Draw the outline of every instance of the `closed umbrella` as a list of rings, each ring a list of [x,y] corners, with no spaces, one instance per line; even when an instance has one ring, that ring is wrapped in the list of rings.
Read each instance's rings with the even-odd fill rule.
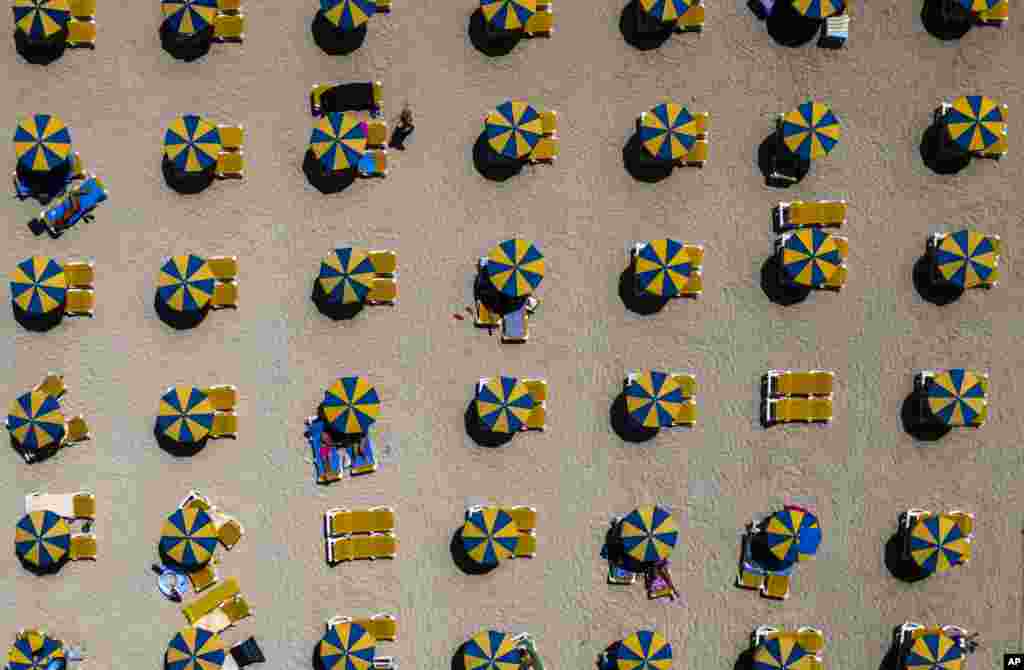
[[[11,403],[7,420],[7,427],[16,444],[21,448],[29,452],[33,452],[57,447],[64,441],[66,428],[64,417],[57,399],[42,391],[37,390],[21,395]]]
[[[361,435],[366,433],[375,421],[380,411],[380,399],[376,390],[365,377],[357,376],[338,378],[326,392],[321,407],[324,417],[336,433],[351,435]]]
[[[179,631],[170,642],[165,653],[165,670],[220,670],[224,664],[227,657],[227,647],[217,633],[201,628],[190,626]]]
[[[310,147],[315,157],[326,171],[331,173],[356,168],[360,159],[365,154],[367,143],[367,124],[354,114],[349,112],[328,112],[317,121],[310,138]]]
[[[946,129],[951,139],[967,152],[983,152],[995,145],[1006,132],[1006,125],[1002,106],[987,96],[971,95],[956,98],[944,116]]]
[[[935,251],[935,262],[939,272],[945,280],[962,288],[970,288],[986,284],[996,269],[998,261],[998,255],[991,239],[983,234],[966,230],[943,236]]]
[[[659,371],[646,371],[635,376],[630,382],[625,390],[626,410],[629,417],[636,425],[649,428],[667,427],[673,425],[684,400],[682,390],[673,376]]]
[[[159,550],[161,555],[183,570],[190,573],[202,569],[211,559],[218,542],[217,532],[209,513],[199,508],[192,506],[179,509],[169,516],[162,526],[159,544]]]
[[[505,633],[488,629],[477,634],[464,644],[462,655],[465,670],[519,670],[522,657],[522,650],[518,649],[512,635]]]
[[[511,298],[520,298],[530,295],[540,284],[544,277],[545,271],[544,257],[534,243],[524,239],[514,238],[503,242],[490,251],[485,268],[485,273],[493,287],[504,295]]]
[[[205,260],[193,254],[173,256],[162,265],[159,275],[157,286],[157,296],[161,303],[175,312],[198,312],[204,310],[210,303],[215,287],[215,278],[211,268]]]
[[[650,565],[667,559],[678,540],[678,527],[670,512],[661,506],[647,505],[637,508],[621,520],[618,533],[627,556],[640,563]]]
[[[16,129],[13,140],[17,161],[22,168],[36,172],[47,172],[66,163],[71,152],[71,140],[70,133],[63,121],[55,115],[47,114],[37,114],[20,121]]]
[[[161,9],[164,16],[164,25],[172,31],[181,35],[191,35],[206,30],[212,26],[218,12],[217,0],[162,0]]]
[[[197,115],[187,114],[174,120],[165,132],[164,141],[164,155],[178,170],[188,173],[198,173],[214,168],[223,146],[217,126]]]
[[[543,125],[538,111],[527,102],[519,100],[510,100],[503,103],[487,115],[485,122],[485,133],[490,147],[500,155],[513,159],[523,159],[531,153],[543,134]]]
[[[8,670],[49,670],[51,663],[56,663],[57,668],[66,668],[66,656],[63,644],[60,640],[35,632],[29,632],[20,636],[8,650]]]
[[[914,639],[906,653],[904,660],[905,670],[962,670],[965,649],[955,640],[939,631],[924,634]]]
[[[521,430],[526,423],[535,403],[525,384],[515,378],[502,376],[502,377],[488,379],[483,385],[478,387],[475,406],[479,419],[485,428],[491,432],[511,434]]]
[[[662,634],[648,630],[641,630],[625,638],[619,645],[616,652],[616,670],[667,670],[671,667],[672,653],[672,647]]]
[[[53,511],[35,511],[27,514],[18,521],[15,532],[15,551],[18,557],[30,566],[43,571],[47,571],[62,563],[67,558],[70,546],[70,530],[66,522]]]
[[[841,135],[839,121],[828,105],[818,102],[809,101],[799,105],[796,109],[785,114],[782,123],[782,137],[787,147],[796,155],[806,160],[819,158],[829,153],[835,147]]]
[[[207,438],[212,428],[214,413],[214,409],[206,394],[199,389],[191,386],[179,385],[168,390],[160,399],[156,428],[158,434],[180,444],[196,444]]]
[[[910,531],[910,550],[912,559],[928,574],[942,573],[963,562],[969,550],[969,542],[956,519],[945,515],[938,515],[918,519]]]
[[[351,31],[363,26],[375,12],[375,3],[371,0],[320,0],[321,10],[325,18],[336,28],[343,31]]]
[[[808,287],[818,287],[824,284],[834,276],[842,262],[839,249],[833,237],[815,228],[808,228],[789,234],[782,245],[781,262],[783,272],[790,281]]]
[[[694,268],[689,254],[683,244],[673,239],[657,239],[647,243],[637,253],[635,261],[635,270],[637,285],[639,289],[649,294],[660,297],[673,297],[679,295],[685,288]]]
[[[511,516],[501,508],[487,507],[475,510],[467,517],[462,530],[462,540],[463,546],[470,558],[483,565],[493,565],[514,555],[519,533],[517,526]]]
[[[332,624],[319,642],[316,653],[318,662],[321,666],[320,670],[369,670],[373,664],[376,640],[367,630],[358,624],[348,622]]]
[[[68,0],[14,0],[12,7],[16,29],[31,39],[40,40],[49,38],[66,29],[70,18],[70,8]]]
[[[928,379],[925,390],[929,410],[933,416],[948,426],[961,426],[974,424],[985,411],[987,403],[984,382],[978,375],[966,369],[953,369],[939,373]]]
[[[45,256],[34,256],[19,263],[9,276],[13,303],[30,316],[38,316],[55,311],[64,307],[68,285],[62,266],[53,259]]]
[[[332,303],[349,304],[361,303],[365,300],[372,287],[372,282],[376,271],[369,257],[364,251],[350,247],[345,247],[334,250],[322,260],[317,279],[318,286],[328,302]]]
[[[677,161],[682,159],[694,145],[697,139],[697,121],[684,106],[673,103],[662,103],[642,115],[639,130],[640,140],[645,148],[653,157],[666,161]],[[669,8],[673,3],[667,0],[656,0],[651,4]]]

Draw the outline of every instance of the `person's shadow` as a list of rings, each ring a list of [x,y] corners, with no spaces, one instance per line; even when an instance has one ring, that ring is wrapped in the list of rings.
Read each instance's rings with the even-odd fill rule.
[[[618,294],[624,305],[630,311],[638,315],[649,316],[659,312],[669,303],[669,298],[639,292],[636,287],[636,278],[634,266],[630,264],[620,275],[618,287]]]
[[[778,135],[778,131],[774,131],[758,146],[757,157],[757,165],[765,180],[767,186],[778,188],[787,188],[799,183],[806,177],[810,170],[810,161],[799,157],[786,148]]]
[[[794,48],[807,44],[817,36],[823,24],[822,20],[809,18],[800,14],[789,0],[777,0],[773,6],[772,13],[767,17],[766,24],[768,34],[779,45]]]
[[[762,290],[772,303],[781,306],[792,306],[800,303],[807,299],[813,289],[809,287],[801,286],[782,280],[782,269],[778,254],[772,254],[762,265],[760,273],[760,283]]]
[[[478,137],[473,146],[472,155],[474,167],[480,175],[489,180],[499,182],[505,181],[517,175],[522,171],[524,162],[502,156],[493,150],[487,140],[486,131],[483,131]]]
[[[971,29],[972,25],[970,14],[958,3],[947,0],[925,0],[922,8],[921,17],[922,24],[927,32],[938,39],[946,41],[961,39]]]
[[[471,14],[468,25],[468,33],[471,43],[475,49],[484,55],[493,58],[507,55],[514,49],[523,37],[523,33],[499,33],[493,32],[488,28],[486,20],[481,9],[479,7]]]
[[[647,51],[659,48],[672,36],[674,29],[671,25],[657,25],[653,19],[642,17],[642,11],[637,0],[630,0],[625,6],[620,14],[619,29],[626,43],[638,50]]]
[[[639,426],[629,417],[625,393],[624,391],[616,396],[610,408],[610,420],[612,428],[618,437],[624,441],[632,443],[641,443],[649,441],[655,438],[659,432],[658,428]]]
[[[671,162],[658,160],[654,158],[644,149],[638,133],[634,132],[623,147],[622,155],[624,168],[635,180],[647,183],[657,183],[671,176],[674,166]]]
[[[913,286],[920,297],[927,302],[939,306],[945,306],[958,300],[965,293],[963,288],[949,282],[941,281],[936,277],[935,270],[932,258],[927,253],[919,258],[913,266],[912,277]]]

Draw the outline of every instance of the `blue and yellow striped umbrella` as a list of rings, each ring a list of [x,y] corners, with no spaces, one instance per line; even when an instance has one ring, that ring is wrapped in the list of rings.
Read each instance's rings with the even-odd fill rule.
[[[495,565],[501,560],[509,558],[515,553],[519,532],[517,525],[508,513],[498,507],[487,507],[472,512],[465,521],[462,531],[462,544],[470,558],[482,565]]]
[[[944,119],[947,131],[951,139],[967,152],[983,152],[998,142],[1006,134],[1006,124],[1001,105],[988,97],[972,95],[959,97],[954,100]]]
[[[520,31],[524,29],[528,21],[536,12],[536,0],[480,0],[480,7],[486,21],[499,30],[508,31]]]
[[[990,237],[977,232],[964,230],[943,237],[935,251],[935,263],[940,273],[945,280],[963,288],[970,288],[986,284],[996,269],[998,261],[998,255]]]
[[[164,143],[164,155],[179,170],[190,173],[197,173],[214,167],[223,146],[217,126],[197,115],[187,114],[174,120],[165,132]]]
[[[775,558],[786,565],[791,565],[800,560],[805,560],[813,557],[821,542],[822,534],[817,517],[809,511],[788,507],[773,514],[767,521],[761,534],[763,540]]]
[[[671,667],[672,653],[672,648],[664,636],[657,632],[646,630],[640,630],[625,638],[619,645],[616,652],[616,670],[667,670]]]
[[[666,161],[677,161],[682,159],[695,144],[697,137],[697,121],[684,106],[673,103],[662,103],[642,115],[639,132],[640,139],[645,149],[655,158]],[[658,4],[672,4],[661,0],[657,0]]]
[[[348,622],[332,624],[317,646],[317,657],[323,670],[370,670],[373,664],[376,640],[374,636],[359,624]]]
[[[366,151],[367,137],[367,124],[351,112],[328,112],[318,121],[311,134],[310,147],[315,157],[327,171],[334,172],[356,168],[360,159]]]
[[[215,289],[215,280],[212,270],[204,259],[192,254],[173,256],[162,265],[158,281],[157,297],[165,305],[176,312],[192,312],[204,310],[210,302]]]
[[[361,250],[350,247],[345,247],[334,250],[322,260],[317,280],[319,287],[330,303],[352,304],[364,302],[372,287],[372,282],[375,275],[375,269],[368,255]]]
[[[31,39],[36,40],[46,39],[67,28],[70,17],[70,8],[68,0],[14,0],[12,7],[16,29]]]
[[[950,637],[941,631],[932,631],[915,638],[904,656],[904,670],[961,670],[965,651],[963,647]]]
[[[838,247],[833,237],[815,228],[808,228],[788,235],[782,246],[781,263],[783,272],[792,282],[809,287],[818,287],[830,280],[835,274],[842,262]]]
[[[370,16],[375,13],[376,5],[372,0],[320,0],[321,10],[326,19],[337,28],[343,31],[351,31],[365,24]]]
[[[523,159],[531,153],[543,134],[543,125],[538,111],[527,102],[519,100],[510,100],[503,103],[488,114],[485,120],[485,133],[490,147],[499,154],[514,159]]]
[[[161,555],[185,571],[190,573],[202,569],[211,560],[218,541],[217,531],[210,516],[202,509],[190,506],[176,510],[163,524],[158,547]]]
[[[165,654],[165,670],[220,670],[227,658],[227,647],[217,633],[205,629],[190,626],[179,631],[171,641]]]
[[[356,435],[365,434],[376,420],[380,410],[380,399],[376,390],[364,376],[349,376],[337,379],[326,392],[321,407],[321,411],[333,430],[341,434]]]
[[[8,670],[48,670],[51,663],[57,663],[57,667],[62,668],[66,667],[66,656],[64,647],[61,641],[38,632],[33,631],[21,634],[8,651]]]
[[[66,522],[57,514],[49,510],[31,512],[22,517],[16,525],[15,538],[15,549],[17,556],[31,566],[44,570],[49,570],[66,559],[70,546],[70,530]]]
[[[644,12],[658,21],[665,23],[674,23],[689,10],[693,3],[688,0],[640,0],[640,5]]]
[[[64,164],[71,153],[71,138],[69,130],[61,119],[55,115],[45,114],[37,114],[19,122],[13,138],[15,152],[18,163],[24,168],[36,172],[47,172]]]
[[[845,8],[845,4],[844,0],[791,0],[792,5],[800,15],[813,19],[824,19],[842,13]]]
[[[163,23],[171,30],[182,35],[191,35],[202,31],[213,25],[218,9],[216,0],[162,0],[161,5],[162,12],[165,18]]]
[[[482,424],[491,432],[511,434],[521,430],[526,423],[529,415],[536,403],[524,383],[515,378],[502,376],[489,379],[477,390],[475,405],[478,416]]]
[[[652,295],[663,297],[671,297],[679,295],[686,286],[693,268],[690,256],[682,243],[672,239],[656,239],[645,244],[637,254],[635,261],[635,271],[638,288]]]
[[[463,647],[462,659],[465,670],[518,670],[522,659],[522,652],[517,646],[511,635],[499,631],[489,630],[480,632],[467,641]]]
[[[937,374],[928,379],[926,386],[927,403],[931,414],[947,425],[952,426],[972,425],[985,411],[987,402],[983,380],[973,372],[963,369],[952,369]]]
[[[754,653],[752,670],[811,670],[815,667],[812,654],[800,644],[799,636],[794,634],[779,634],[768,638],[761,642]]]
[[[673,376],[657,371],[646,371],[636,376],[627,386],[625,392],[626,408],[629,418],[639,426],[651,428],[667,427],[673,424],[684,401],[682,390]]]
[[[976,13],[993,9],[1001,0],[959,0],[959,2],[966,10]]]
[[[671,513],[663,507],[654,505],[646,505],[637,508],[623,518],[619,526],[619,537],[628,556],[636,561],[645,564],[651,564],[667,559],[678,540],[678,527]]]
[[[495,289],[512,298],[518,298],[530,295],[540,284],[544,277],[545,271],[544,257],[533,243],[527,240],[515,238],[503,242],[490,251],[484,272]]]
[[[195,444],[205,439],[211,431],[214,417],[214,409],[206,394],[196,387],[180,385],[170,389],[161,397],[156,424],[157,432],[175,442],[183,444]]]
[[[65,435],[65,420],[57,399],[38,389],[22,395],[11,403],[7,420],[7,427],[15,442],[22,448],[28,451],[34,451],[56,447],[63,442]]]
[[[956,519],[946,515],[936,515],[918,519],[911,530],[910,537],[910,550],[912,559],[928,574],[942,573],[963,562],[964,557],[969,551],[969,542]]]
[[[34,256],[19,263],[9,276],[13,303],[28,314],[41,315],[64,307],[68,285],[63,269],[54,259],[43,256]]]
[[[797,109],[784,114],[782,126],[782,136],[786,145],[793,153],[806,160],[821,158],[833,150],[841,135],[839,121],[830,108],[823,103],[809,101],[801,104]]]

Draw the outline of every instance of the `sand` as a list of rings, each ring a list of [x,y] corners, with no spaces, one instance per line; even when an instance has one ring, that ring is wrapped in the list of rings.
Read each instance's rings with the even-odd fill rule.
[[[197,64],[177,63],[159,49],[157,2],[101,6],[98,50],[72,53],[46,69],[23,64],[10,45],[2,55],[7,88],[0,111],[10,134],[21,116],[46,110],[64,117],[87,164],[112,190],[92,225],[81,225],[57,241],[33,237],[24,224],[38,206],[3,200],[9,242],[0,251],[4,269],[31,254],[96,258],[98,313],[40,336],[2,318],[2,397],[12,399],[53,369],[66,375],[69,411],[86,413],[96,438],[41,465],[27,466],[9,450],[0,488],[10,530],[29,491],[96,491],[100,561],[68,565],[57,577],[31,577],[8,550],[0,571],[0,639],[34,623],[88,647],[94,668],[156,667],[183,617],[157,593],[151,571],[161,521],[196,486],[243,522],[248,533],[236,550],[221,553],[221,574],[237,576],[257,614],[225,637],[257,636],[273,668],[306,668],[327,616],[392,611],[400,620],[400,640],[378,647],[407,667],[447,667],[453,649],[481,627],[534,632],[550,668],[586,668],[606,645],[640,627],[657,627],[675,645],[678,668],[730,668],[757,624],[815,625],[827,631],[826,661],[831,668],[874,668],[881,662],[893,627],[908,619],[980,630],[983,651],[969,660],[971,669],[994,668],[1005,650],[1021,650],[1022,512],[1016,481],[1020,471],[1021,272],[1014,262],[1020,244],[1022,163],[1016,142],[1003,162],[976,162],[957,177],[937,177],[924,167],[916,149],[935,105],[963,93],[988,93],[1022,110],[1018,16],[1004,29],[973,30],[960,42],[940,43],[920,26],[920,2],[857,6],[846,50],[778,48],[741,3],[711,3],[704,35],[676,36],[656,52],[628,48],[618,31],[620,2],[560,1],[554,39],[521,44],[508,57],[490,61],[472,49],[465,31],[473,3],[396,3],[392,16],[372,19],[366,44],[351,57],[327,57],[314,46],[308,27],[316,3],[250,3],[247,42],[219,47]],[[326,198],[307,184],[299,167],[311,126],[306,97],[313,82],[383,80],[389,122],[407,100],[415,109],[417,129],[386,180],[360,181],[343,194]],[[798,308],[775,307],[761,293],[756,275],[771,246],[770,207],[801,196],[849,199],[850,281],[841,294],[816,294]],[[333,378],[348,371],[368,374],[384,399],[378,430],[393,452],[376,474],[325,488],[314,485],[301,425]],[[528,345],[513,348],[451,316],[469,304],[474,258],[515,233],[537,239],[550,267]],[[798,567],[792,597],[782,605],[732,587],[743,523],[793,497],[811,501],[826,533],[818,560]],[[609,518],[651,501],[674,508],[684,528],[673,566],[683,601],[647,603],[640,589],[609,589],[598,552]],[[557,162],[500,184],[484,181],[472,167],[471,152],[484,112],[511,96],[523,96],[561,112],[562,153]],[[159,174],[160,142],[167,123],[186,111],[247,125],[248,175],[187,198],[169,191]],[[622,149],[637,114],[667,97],[713,114],[711,159],[703,170],[681,170],[657,186],[635,182],[622,167]],[[1002,285],[941,309],[922,302],[911,285],[911,268],[931,231],[964,225],[1003,236]],[[625,312],[615,289],[627,242],[667,235],[706,245],[704,296],[644,319]],[[969,566],[909,587],[887,575],[881,547],[908,505],[977,513],[975,557]],[[626,372],[647,367],[692,370],[699,379],[700,424],[641,446],[623,444],[609,428],[608,410]],[[160,323],[151,305],[159,263],[167,254],[238,254],[242,307],[182,334]],[[992,402],[987,426],[918,444],[900,430],[899,411],[915,370],[960,365],[990,371]],[[339,325],[321,316],[309,300],[312,277],[327,249],[350,243],[399,251],[400,302]],[[151,434],[158,398],[168,384],[230,382],[240,387],[240,436],[180,461],[159,450]],[[540,512],[539,554],[475,579],[458,573],[447,550],[467,500],[533,504]],[[786,192],[765,188],[753,158],[775,115],[810,97],[830,102],[843,122],[844,140],[799,186]],[[464,433],[462,416],[478,377],[500,373],[547,377],[551,386],[548,432],[520,436],[500,451],[475,448]],[[757,423],[758,380],[769,368],[831,368],[837,375],[835,420],[828,426],[763,429]],[[329,506],[394,505],[400,544],[398,560],[326,567],[320,517]]]

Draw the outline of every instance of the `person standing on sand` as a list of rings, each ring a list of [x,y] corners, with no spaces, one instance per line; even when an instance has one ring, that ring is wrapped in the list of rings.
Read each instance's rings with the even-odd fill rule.
[[[414,129],[413,119],[413,115],[410,107],[406,104],[403,109],[395,126],[388,147],[399,150],[405,150],[404,142],[412,133]]]

